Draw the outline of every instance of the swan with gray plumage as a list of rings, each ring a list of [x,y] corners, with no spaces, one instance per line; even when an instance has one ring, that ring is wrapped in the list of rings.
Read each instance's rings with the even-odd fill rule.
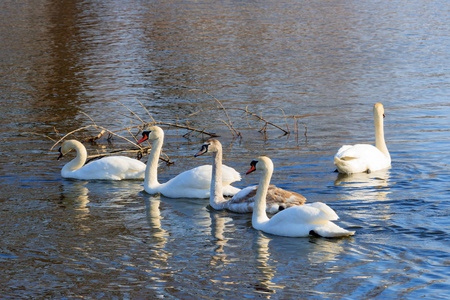
[[[216,139],[208,139],[202,146],[199,152],[194,156],[196,157],[206,153],[212,153],[213,158],[211,187],[210,198],[210,206],[216,210],[221,210],[225,209],[231,211],[239,213],[247,213],[253,211],[255,197],[258,186],[256,185],[250,186],[243,189],[237,193],[230,199],[226,199],[223,197],[222,186],[216,183],[221,182],[222,174],[222,144]],[[306,198],[300,194],[282,189],[270,184],[268,190],[266,200],[266,211],[273,214],[284,209],[297,205],[304,205]]]
[[[369,173],[375,171],[387,168],[391,166],[391,158],[385,142],[383,120],[384,116],[384,107],[380,102],[374,105],[373,112],[374,112],[375,134],[375,139],[376,141],[375,146],[367,144],[345,145],[339,149],[334,158],[334,163],[340,173],[348,174],[365,172]]]
[[[168,181],[162,184],[158,182],[157,174],[158,162],[164,139],[164,132],[159,126],[153,126],[142,133],[142,139],[137,143],[139,144],[148,139],[153,141],[145,173],[144,185],[144,189],[147,193],[152,194],[159,193],[170,198],[208,198],[210,194],[210,187],[212,172],[212,165],[203,165],[181,173]],[[224,170],[224,175],[222,180],[223,194],[227,196],[232,196],[241,190],[230,185],[232,183],[241,179],[240,174],[235,170],[227,166],[223,166]]]
[[[60,160],[64,155],[73,150],[77,153],[76,158],[71,161],[64,166],[61,171],[61,177],[68,178],[86,180],[112,180],[135,179],[144,179],[144,174],[146,165],[141,161],[124,156],[110,156],[92,161],[87,164],[86,165],[87,153],[85,146],[80,142],[76,140],[68,140],[63,142],[63,143],[59,149],[60,156],[59,154],[58,160]]]
[[[246,175],[256,170],[261,170],[262,173],[255,198],[255,203],[252,215],[252,226],[256,229],[274,235],[290,237],[306,237],[310,235],[318,235],[324,237],[341,237],[353,235],[355,231],[349,231],[340,227],[332,222],[339,218],[332,208],[321,202],[316,202],[299,206],[294,206],[286,209],[279,212],[269,219],[266,213],[266,196],[273,171],[273,164],[270,158],[265,156],[261,156],[251,162],[251,166]]]

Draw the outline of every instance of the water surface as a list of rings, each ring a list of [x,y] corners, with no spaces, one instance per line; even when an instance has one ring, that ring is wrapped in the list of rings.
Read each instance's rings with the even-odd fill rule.
[[[450,66],[448,8],[447,1],[205,1],[38,1],[2,1],[0,7],[1,164],[0,205],[0,290],[2,298],[168,298],[217,299],[221,298],[328,299],[445,299],[449,298],[449,198]],[[225,163],[244,173],[253,158],[262,154],[271,156],[276,167],[272,182],[281,187],[302,193],[310,201],[324,201],[340,215],[339,225],[357,232],[354,237],[341,239],[305,238],[293,239],[268,235],[251,228],[251,215],[210,210],[207,199],[171,199],[145,193],[140,181],[115,182],[66,180],[60,177],[60,169],[70,158],[57,162],[57,153],[49,149],[60,136],[93,123],[115,130],[142,124],[118,100],[146,121],[151,121],[144,107],[156,121],[189,124],[221,135]],[[393,161],[391,170],[343,177],[334,172],[333,155],[343,143],[374,143],[372,105],[381,101],[386,109],[385,135]],[[176,164],[159,168],[162,183],[184,170],[210,162],[210,157],[193,158],[206,136],[194,134],[184,138],[185,130],[165,126],[167,138],[163,149]],[[284,128],[289,125],[289,136],[269,126],[266,135],[258,132],[263,124],[237,110],[228,109],[229,117],[243,138],[235,138],[222,121],[227,119],[214,97],[226,107],[248,109]],[[119,138],[87,145],[91,154],[130,146]],[[258,181],[257,173],[243,178],[236,186],[243,187]],[[74,134],[79,140],[98,132],[92,128]]]

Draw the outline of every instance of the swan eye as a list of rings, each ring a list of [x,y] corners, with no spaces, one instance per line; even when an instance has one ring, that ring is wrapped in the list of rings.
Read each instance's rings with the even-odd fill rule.
[[[385,118],[385,114],[383,112],[383,118]]]

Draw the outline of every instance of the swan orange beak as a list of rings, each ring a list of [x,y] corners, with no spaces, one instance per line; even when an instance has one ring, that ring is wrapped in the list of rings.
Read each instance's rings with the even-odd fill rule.
[[[59,155],[57,159],[58,160],[60,160],[63,156],[63,154],[61,150],[61,146],[58,150],[59,151]]]
[[[246,173],[246,175],[247,175],[255,171],[256,169],[256,165],[258,162],[257,160],[253,160],[250,164],[251,167],[250,168]]]
[[[256,170],[255,166],[252,165],[250,169],[246,172],[246,176],[247,175],[255,171]]]
[[[138,145],[139,144],[147,140],[148,140],[149,136],[150,131],[149,133],[149,131],[144,131],[142,134],[142,138],[138,141]]]

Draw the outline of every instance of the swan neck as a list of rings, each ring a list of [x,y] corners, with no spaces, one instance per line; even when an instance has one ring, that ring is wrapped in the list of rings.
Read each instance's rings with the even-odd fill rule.
[[[384,123],[383,116],[381,115],[375,114],[375,144],[376,148],[382,152],[386,157],[390,158],[390,155],[385,142],[384,133]]]
[[[256,195],[255,196],[255,201],[253,210],[252,221],[253,224],[258,224],[269,220],[266,213],[266,199],[268,190],[270,183],[271,177],[273,172],[273,168],[268,166],[263,172],[260,179]]]
[[[158,182],[157,174],[159,159],[164,139],[164,137],[158,137],[160,138],[154,140],[149,156],[145,172],[144,186],[153,188],[154,187],[160,184]]]
[[[80,169],[85,163],[87,159],[87,151],[84,145],[77,141],[76,141],[72,143],[71,142],[70,149],[74,149],[76,152],[76,157],[68,163],[63,167],[62,172],[67,171],[71,172]]]
[[[213,153],[212,174],[211,186],[210,191],[210,206],[217,210],[223,209],[224,203],[223,193],[222,176],[222,149],[218,149],[218,151]]]

